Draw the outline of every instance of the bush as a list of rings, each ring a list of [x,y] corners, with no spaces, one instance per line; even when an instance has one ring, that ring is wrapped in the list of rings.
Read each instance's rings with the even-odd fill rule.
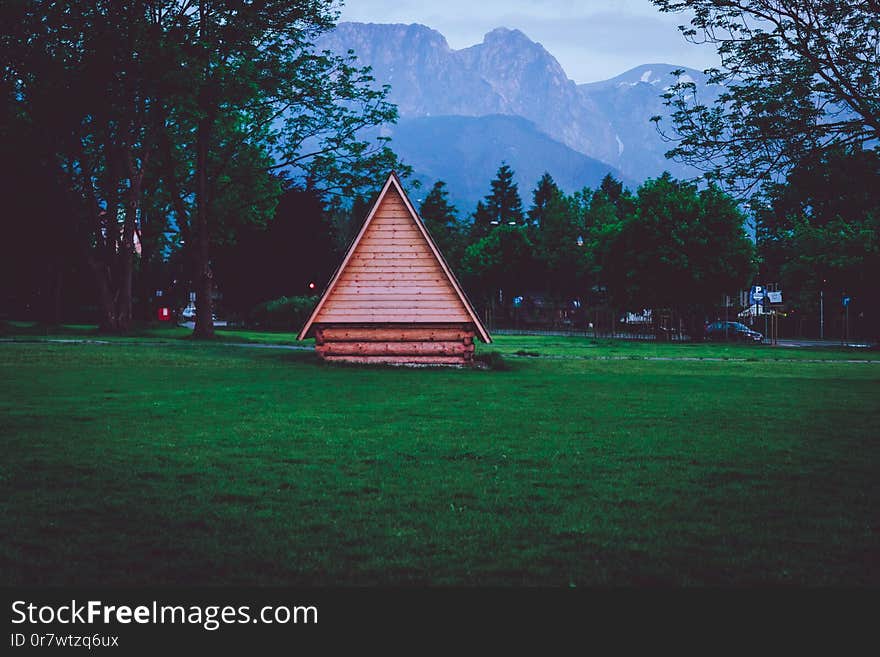
[[[489,352],[481,353],[474,355],[474,362],[479,365],[488,369],[501,371],[510,369],[500,352],[492,351]]]
[[[294,297],[283,297],[259,304],[252,309],[249,316],[249,324],[256,328],[275,330],[293,330],[298,331],[304,323],[317,303],[318,297],[314,296],[298,296]]]

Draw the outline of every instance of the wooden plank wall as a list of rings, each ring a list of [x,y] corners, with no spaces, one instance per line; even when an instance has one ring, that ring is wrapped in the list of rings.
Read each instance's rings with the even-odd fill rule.
[[[360,322],[409,323],[468,322],[470,318],[465,308],[432,252],[427,242],[416,226],[399,193],[392,187],[385,196],[335,286],[315,319],[315,323],[356,323]]]
[[[397,325],[381,324],[356,326],[336,325],[318,325],[315,330],[316,351],[323,360],[383,364],[433,364],[466,365],[473,363],[475,331],[471,325],[425,325],[416,323],[409,325]]]

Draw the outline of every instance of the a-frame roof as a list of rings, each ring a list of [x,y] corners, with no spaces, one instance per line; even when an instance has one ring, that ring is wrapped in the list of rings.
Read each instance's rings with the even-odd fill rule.
[[[308,335],[313,323],[347,321],[362,323],[413,321],[429,322],[454,321],[473,323],[479,338],[487,344],[491,338],[410,201],[397,175],[391,172],[361,228],[298,336],[300,341]],[[380,289],[382,295],[365,295],[353,294],[364,289],[358,277],[362,265],[374,265],[388,262],[387,289]],[[378,307],[368,306],[369,299],[381,299],[373,303]],[[388,319],[383,318],[383,307],[388,307]],[[399,317],[413,315],[405,321]],[[400,310],[409,304],[410,310]]]

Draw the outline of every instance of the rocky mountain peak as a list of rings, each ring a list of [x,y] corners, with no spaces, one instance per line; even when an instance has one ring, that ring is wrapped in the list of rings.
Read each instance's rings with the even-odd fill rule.
[[[377,83],[391,85],[390,100],[397,104],[401,119],[449,116],[465,117],[518,116],[532,122],[536,129],[574,151],[613,165],[632,181],[660,175],[666,168],[679,177],[693,173],[663,157],[668,147],[649,118],[667,112],[660,95],[678,80],[671,72],[681,67],[663,63],[642,65],[606,81],[576,86],[552,54],[520,30],[500,27],[488,32],[480,44],[454,51],[441,33],[423,25],[342,23],[318,42],[318,47],[343,53],[352,48],[362,64],[371,66]],[[705,92],[705,75],[689,68],[681,79],[694,81]],[[527,131],[496,121],[491,125],[523,138]],[[486,134],[486,144],[472,144],[473,148],[488,147],[494,136]],[[427,131],[429,123],[412,124]]]

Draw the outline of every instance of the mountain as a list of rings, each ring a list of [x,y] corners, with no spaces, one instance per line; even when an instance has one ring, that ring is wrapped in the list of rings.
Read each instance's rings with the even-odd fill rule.
[[[524,206],[529,207],[532,191],[545,171],[550,173],[560,188],[570,193],[586,187],[596,188],[604,176],[610,173],[633,187],[635,183],[609,165],[580,153],[549,137],[532,122],[517,116],[490,115],[481,117],[445,116],[402,119],[389,130],[393,145],[398,152],[406,154],[406,160],[415,170],[415,178],[422,183],[422,189],[425,194],[436,180],[445,180],[450,193],[450,201],[458,207],[462,218],[474,210],[477,202],[490,192],[490,183],[502,161],[512,167]]]
[[[423,25],[344,23],[320,39],[317,47],[341,53],[353,50],[361,63],[370,66],[378,83],[391,85],[390,100],[398,106],[400,116],[406,118],[437,115],[481,116],[495,114],[521,116],[534,122],[542,131],[571,148],[601,160],[610,159],[617,151],[617,145],[608,123],[592,103],[565,74],[557,60],[540,45],[518,30],[498,28],[488,33],[481,44],[457,51],[450,48],[445,38],[438,32]]]
[[[378,83],[391,85],[390,99],[396,104],[402,117],[441,115],[465,115],[469,116],[504,113],[503,101],[494,91],[488,81],[462,64],[460,55],[451,49],[442,34],[422,25],[343,23],[319,39],[316,47],[342,54],[351,49],[356,53],[359,63],[370,66]]]
[[[534,122],[541,130],[571,148],[601,160],[610,161],[617,149],[614,137],[598,108],[578,90],[577,85],[567,77],[557,60],[539,44],[531,41],[522,31],[498,28],[485,35],[483,43],[460,51],[461,58],[468,69],[478,72],[504,101],[504,113],[521,116]]]
[[[508,164],[550,171],[559,182],[571,180],[586,168],[566,151],[552,148],[544,140],[539,143],[535,131],[593,162],[604,162],[606,171],[615,169],[634,185],[669,170],[678,177],[692,177],[698,172],[663,158],[668,147],[649,118],[667,113],[660,96],[676,79],[670,72],[680,67],[664,64],[643,65],[610,80],[579,86],[569,79],[557,60],[543,47],[518,30],[498,28],[486,34],[482,43],[454,51],[441,33],[422,25],[342,23],[319,40],[317,47],[343,53],[353,49],[361,64],[371,66],[377,83],[391,85],[389,99],[398,106],[402,124],[392,129],[394,150],[424,178],[430,175],[447,181],[455,198],[472,199],[472,190],[453,186],[473,180],[486,187],[503,157],[494,162],[490,176],[463,168],[465,162],[475,166],[495,150],[508,152]],[[448,130],[452,124],[468,131],[469,141],[456,150],[439,140],[438,133],[454,139]],[[700,92],[711,98],[704,74],[688,69],[684,73],[696,82]],[[539,150],[529,154],[521,143],[516,157],[509,152],[516,145],[509,141],[517,135]],[[483,123],[453,122],[450,117],[496,117]],[[500,123],[498,116],[520,117],[530,123]],[[502,135],[479,131],[473,126],[490,126],[506,131]],[[408,120],[442,117],[441,122]],[[552,156],[557,159],[543,162],[538,158]],[[440,161],[442,153],[452,159]]]
[[[697,70],[666,64],[647,64],[632,69],[610,80],[580,85],[578,89],[607,119],[618,141],[618,155],[608,159],[627,173],[639,179],[656,176],[664,170],[668,170],[674,175],[680,177],[691,177],[700,174],[691,167],[666,159],[664,155],[671,147],[660,135],[655,124],[650,121],[651,116],[665,116],[668,112],[661,95],[678,81],[696,83],[698,92],[706,103],[711,103],[718,94],[717,87],[709,86],[707,75]],[[668,120],[660,124],[668,131],[671,125]],[[683,71],[680,76],[672,75],[675,70]]]

